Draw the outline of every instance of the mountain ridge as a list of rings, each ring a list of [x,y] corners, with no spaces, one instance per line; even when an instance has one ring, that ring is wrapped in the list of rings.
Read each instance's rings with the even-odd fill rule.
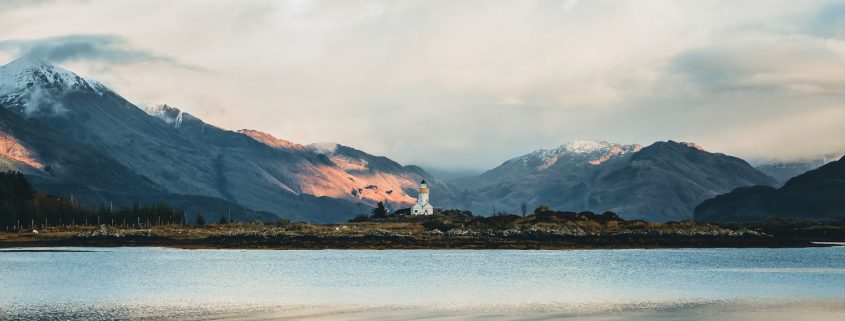
[[[24,169],[37,187],[56,191],[63,186],[77,194],[79,199],[95,202],[117,197],[128,203],[133,194],[146,201],[177,195],[193,195],[221,200],[245,208],[278,214],[289,218],[317,222],[337,222],[368,211],[361,208],[386,200],[398,207],[407,205],[414,199],[407,194],[420,179],[431,176],[415,167],[396,167],[388,174],[373,166],[367,175],[345,170],[325,156],[298,145],[255,131],[230,131],[211,125],[175,107],[164,105],[140,108],[105,87],[84,86],[88,81],[62,69],[62,77],[41,77],[42,71],[60,69],[37,63],[37,68],[21,67],[27,61],[15,61],[0,74],[0,87],[5,89],[0,98],[5,112],[0,120],[42,130],[23,135],[11,130],[4,132],[12,153],[7,153],[5,169]],[[43,107],[43,100],[32,100],[32,96],[46,97],[62,104],[61,112]],[[55,153],[66,147],[85,150],[86,158],[74,153]],[[115,176],[101,174],[96,171],[109,169],[123,174]],[[7,83],[8,79],[33,79],[27,82]],[[354,156],[363,159],[372,156],[362,152]],[[9,74],[13,72],[31,73],[35,76]],[[38,169],[36,162],[53,171]],[[26,165],[26,155],[36,156]],[[138,188],[127,188],[134,183]]]
[[[742,186],[778,184],[775,180],[738,158],[708,151],[693,143],[666,141],[647,145],[610,143],[602,140],[577,140],[549,149],[543,149],[510,159],[479,175],[444,182],[417,166],[400,164],[390,159],[336,143],[300,145],[254,129],[228,130],[215,126],[176,107],[164,104],[140,108],[96,81],[90,81],[58,67],[23,60],[0,68],[0,105],[4,106],[0,119],[0,146],[5,147],[0,168],[21,169],[33,178],[33,183],[50,191],[73,191],[80,199],[98,202],[116,198],[128,203],[134,195],[145,201],[199,197],[261,213],[267,212],[294,219],[318,222],[339,222],[367,212],[378,202],[385,202],[393,210],[412,205],[419,182],[425,179],[431,187],[433,204],[438,207],[469,209],[481,215],[491,210],[518,211],[522,202],[569,210],[616,211],[623,217],[663,221],[689,219],[699,202]],[[22,76],[13,73],[32,73]]]
[[[782,187],[755,186],[740,188],[704,201],[695,210],[695,216],[697,220],[716,222],[749,221],[760,221],[777,218],[822,219],[832,220],[845,218],[845,155],[838,160],[831,162],[820,167],[789,179]]]

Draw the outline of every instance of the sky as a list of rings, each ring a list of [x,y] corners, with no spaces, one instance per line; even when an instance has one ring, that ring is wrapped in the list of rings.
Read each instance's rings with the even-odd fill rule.
[[[508,159],[540,148],[552,148],[578,138],[647,145],[660,140],[695,142],[709,150],[754,160],[797,159],[845,151],[845,1],[659,1],[548,0],[530,1],[393,1],[49,0],[0,0],[0,65],[22,55],[36,56],[103,83],[139,106],[167,103],[225,129],[254,128],[297,143],[336,142],[399,161],[444,170],[487,170]]]

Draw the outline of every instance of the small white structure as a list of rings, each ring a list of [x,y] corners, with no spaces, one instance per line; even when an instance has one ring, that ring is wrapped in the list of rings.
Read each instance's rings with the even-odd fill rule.
[[[424,179],[420,184],[418,197],[417,202],[411,209],[411,215],[430,215],[434,213],[434,208],[429,202],[429,192],[426,181]]]

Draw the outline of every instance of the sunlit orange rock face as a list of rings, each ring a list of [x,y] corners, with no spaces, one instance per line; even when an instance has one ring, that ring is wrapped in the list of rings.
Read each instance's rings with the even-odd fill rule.
[[[322,163],[304,162],[299,163],[296,169],[289,172],[297,186],[288,186],[282,183],[276,184],[285,189],[293,192],[357,201],[362,201],[372,204],[385,201],[397,208],[409,206],[415,202],[416,195],[407,195],[404,190],[415,190],[420,179],[417,175],[388,173],[378,169],[371,168],[367,160],[338,154],[327,153],[327,158],[332,162],[327,164]],[[301,145],[283,140],[263,132],[252,130],[241,130],[240,132],[264,144],[277,149],[286,149],[292,152],[302,152],[309,153],[314,152]]]
[[[238,132],[246,135],[250,137],[271,147],[282,149],[305,149],[302,145],[281,139],[275,137],[269,134],[255,130],[247,129],[243,129],[238,131]]]
[[[593,165],[599,165],[607,161],[616,156],[621,155],[626,153],[622,146],[618,145],[615,145],[606,153],[597,159],[591,160],[588,162]],[[635,153],[642,149],[642,146],[638,144],[634,144],[630,152]]]
[[[15,138],[5,133],[0,132],[0,157],[15,161],[37,169],[43,169],[44,165],[38,160],[34,152],[23,145]]]
[[[688,147],[696,149],[700,151],[705,151],[705,150],[702,146],[695,143],[687,142],[680,143]]]

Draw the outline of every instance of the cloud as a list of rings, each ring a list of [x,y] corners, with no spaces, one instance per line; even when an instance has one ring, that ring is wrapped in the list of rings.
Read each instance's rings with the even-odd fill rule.
[[[61,63],[83,61],[93,61],[113,65],[121,65],[137,63],[156,63],[189,69],[198,69],[200,68],[182,64],[171,58],[153,53],[149,51],[133,48],[124,38],[113,35],[66,35],[39,39],[17,40],[8,40],[0,41],[0,50],[15,52],[19,56],[27,56],[42,59],[56,63]]]
[[[23,7],[37,5],[47,3],[51,0],[4,0],[2,6],[0,6],[0,12],[5,11],[9,11],[17,9]]]
[[[63,115],[68,111],[62,102],[63,97],[65,96],[66,92],[59,92],[47,90],[36,87],[35,89],[29,92],[24,103],[24,112],[28,117],[35,114],[56,115]]]
[[[764,90],[779,90],[807,94],[845,94],[845,74],[838,71],[845,69],[845,41],[827,38],[816,38],[803,35],[760,35],[689,50],[678,55],[671,61],[674,70],[685,75],[698,86],[707,91]]]
[[[255,128],[298,143],[333,141],[402,161],[446,168],[490,169],[508,158],[540,148],[549,148],[579,137],[640,144],[669,139],[701,143],[709,149],[745,157],[797,157],[796,153],[829,153],[839,145],[845,152],[845,137],[833,134],[842,126],[822,118],[840,116],[845,95],[844,6],[828,0],[806,1],[798,5],[789,0],[749,1],[682,1],[544,0],[467,2],[440,0],[374,1],[212,1],[206,2],[163,0],[129,1],[92,0],[87,2],[53,1],[33,6],[0,9],[0,39],[36,39],[4,41],[7,52],[24,51],[63,61],[61,66],[102,82],[132,101],[171,104],[224,128]],[[781,142],[796,144],[800,135],[801,148],[779,147]],[[195,73],[185,63],[213,72]]]

